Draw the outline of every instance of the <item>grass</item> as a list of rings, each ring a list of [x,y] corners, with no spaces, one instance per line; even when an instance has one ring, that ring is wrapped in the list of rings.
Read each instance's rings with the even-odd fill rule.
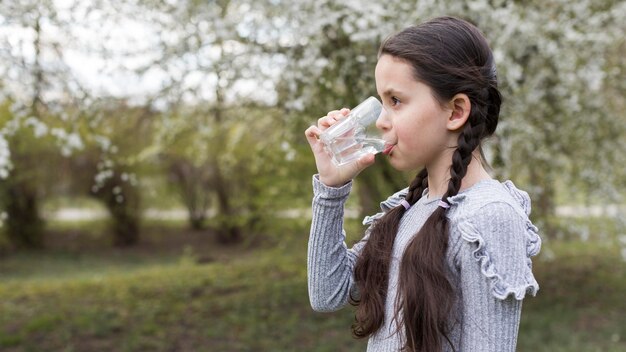
[[[555,259],[538,258],[535,262],[534,271],[541,287],[538,297],[525,301],[520,331],[520,351],[624,351],[626,347],[626,302],[623,297],[626,290],[626,264],[621,257],[617,248],[607,248],[602,244],[574,242],[551,243],[550,247],[555,251]]]
[[[306,223],[299,221],[277,222],[275,231],[282,239],[269,245],[241,247],[218,247],[207,234],[186,232],[177,224],[154,224],[148,227],[149,237],[136,248],[127,250],[111,249],[100,236],[87,237],[79,227],[55,227],[59,234],[74,233],[72,242],[58,234],[58,245],[45,251],[16,253],[0,261],[0,350],[12,352],[23,351],[365,351],[365,341],[351,339],[350,330],[353,314],[350,308],[334,313],[315,313],[309,307],[306,284]],[[537,297],[525,300],[517,351],[622,351],[626,349],[626,265],[619,255],[619,249],[594,242],[562,241],[548,243],[554,256],[541,256],[534,261],[534,270],[542,288]],[[347,226],[353,242],[361,227],[352,220]]]

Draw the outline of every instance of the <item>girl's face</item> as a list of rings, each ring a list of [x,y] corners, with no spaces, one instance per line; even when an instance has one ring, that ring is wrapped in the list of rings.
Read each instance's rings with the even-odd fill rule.
[[[413,170],[423,167],[428,167],[442,161],[445,151],[456,144],[455,136],[446,127],[447,119],[452,113],[452,109],[444,109],[434,97],[430,87],[414,79],[412,67],[407,62],[389,55],[382,55],[377,64],[375,72],[376,85],[378,93],[383,103],[384,109],[376,124],[379,129],[383,131],[384,139],[394,147],[386,150],[392,166],[399,170]]]

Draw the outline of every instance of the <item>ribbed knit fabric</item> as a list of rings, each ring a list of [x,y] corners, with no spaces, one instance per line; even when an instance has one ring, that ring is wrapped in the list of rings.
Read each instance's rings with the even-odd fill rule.
[[[447,212],[450,222],[450,233],[448,251],[445,259],[450,270],[450,280],[457,291],[457,301],[449,319],[451,330],[450,337],[456,351],[469,352],[503,352],[515,350],[523,297],[528,293],[535,295],[539,287],[532,273],[531,257],[539,252],[541,244],[537,231],[528,218],[530,211],[530,199],[526,193],[517,189],[510,180],[503,183],[494,180],[484,180],[448,199],[451,206]],[[357,294],[354,283],[353,268],[369,235],[369,227],[362,240],[348,250],[343,227],[344,205],[351,189],[351,183],[339,188],[326,187],[315,175],[313,179],[313,215],[308,248],[308,284],[310,301],[314,310],[324,312],[337,310],[347,305],[350,293]],[[367,351],[399,351],[405,339],[403,329],[398,330],[393,317],[398,282],[399,264],[406,246],[436,208],[439,198],[428,198],[427,189],[422,198],[403,215],[394,244],[386,301],[384,326],[368,340]],[[391,208],[398,206],[407,193],[405,188],[381,203],[382,212],[364,219],[364,225],[371,225]],[[446,341],[444,351],[453,351]]]

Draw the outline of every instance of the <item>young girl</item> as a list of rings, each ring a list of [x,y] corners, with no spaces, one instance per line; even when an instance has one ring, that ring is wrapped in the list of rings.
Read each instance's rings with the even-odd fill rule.
[[[409,186],[381,203],[382,212],[363,220],[369,227],[363,239],[348,250],[344,242],[343,211],[355,175],[374,162],[374,155],[368,155],[353,163],[338,168],[333,164],[318,138],[321,132],[349,113],[348,109],[330,112],[305,132],[315,157],[318,173],[313,178],[313,213],[308,252],[308,282],[311,305],[317,311],[334,311],[350,302],[357,306],[353,334],[358,337],[368,337],[368,351],[515,351],[523,297],[528,293],[536,295],[538,285],[531,270],[531,257],[539,252],[541,243],[536,227],[529,221],[530,199],[526,193],[517,189],[510,180],[502,183],[491,178],[483,165],[481,141],[495,132],[502,98],[497,88],[496,71],[492,52],[481,32],[467,21],[444,16],[404,30],[387,39],[381,46],[375,73],[377,90],[383,102],[384,110],[376,124],[388,145],[385,152],[392,166],[399,170],[421,170]]]

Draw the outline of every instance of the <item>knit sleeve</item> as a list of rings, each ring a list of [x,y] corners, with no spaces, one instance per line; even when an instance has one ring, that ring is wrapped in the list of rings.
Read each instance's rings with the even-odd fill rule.
[[[529,242],[536,233],[529,233],[527,219],[523,217],[508,204],[503,202],[489,204],[475,212],[472,216],[460,221],[456,228],[463,241],[457,257],[460,269],[463,318],[465,322],[462,337],[461,351],[515,351],[523,298],[527,292],[535,296],[539,286],[532,274],[530,263]]]
[[[313,178],[313,189],[314,193],[312,205],[313,214],[308,246],[308,287],[311,306],[314,310],[325,312],[338,310],[347,304],[350,297],[357,298],[359,294],[354,281],[354,268],[356,261],[367,241],[373,224],[383,216],[385,212],[399,204],[406,195],[407,189],[399,191],[381,203],[381,212],[365,218],[362,224],[368,226],[363,238],[348,250],[345,240],[346,235],[343,229],[344,206],[350,192],[352,182],[338,188],[329,187],[320,182],[317,174]]]
[[[325,312],[338,310],[348,303],[353,282],[353,267],[357,255],[358,247],[348,251],[345,241],[345,234],[343,227],[344,205],[350,192],[352,184],[351,182],[339,188],[329,187],[320,182],[316,174],[313,178],[313,188],[314,194],[312,204],[313,213],[308,246],[308,287],[310,302],[313,310]]]

